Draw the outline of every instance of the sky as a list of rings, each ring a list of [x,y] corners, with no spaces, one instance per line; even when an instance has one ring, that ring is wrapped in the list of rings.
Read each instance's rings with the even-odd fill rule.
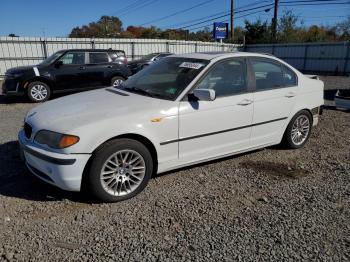
[[[141,25],[148,26],[152,24],[163,29],[176,25],[179,27],[198,23],[198,20],[193,22],[188,22],[196,19],[216,14],[222,15],[224,11],[229,11],[230,7],[230,0],[127,0],[24,0],[1,0],[0,11],[0,36],[5,36],[11,33],[21,36],[54,36],[61,37],[68,36],[73,27],[80,26],[99,19],[103,15],[113,15],[119,17],[123,23],[124,28],[130,25]],[[332,25],[345,19],[346,15],[350,15],[350,5],[350,0],[336,0],[339,2],[348,2],[349,4],[345,5],[325,5],[318,4],[311,6],[281,6],[278,14],[282,14],[284,10],[288,9],[293,11],[300,19],[304,21],[304,25],[316,24],[317,25]],[[244,18],[253,21],[259,18],[271,20],[273,13],[273,9],[267,12],[262,11],[257,13],[260,9],[256,9],[239,14],[236,13],[235,26],[243,25]],[[272,0],[235,0],[235,7],[238,11],[272,3]],[[199,27],[212,23],[214,21],[209,21],[205,23],[186,28],[195,30]],[[218,22],[224,21],[230,17],[225,17],[214,20]],[[292,2],[295,0],[279,0],[286,2]],[[186,9],[190,9],[185,12],[182,11]],[[154,20],[158,20],[151,23],[150,22]],[[254,13],[247,16],[250,13]],[[169,15],[173,15],[166,18]]]

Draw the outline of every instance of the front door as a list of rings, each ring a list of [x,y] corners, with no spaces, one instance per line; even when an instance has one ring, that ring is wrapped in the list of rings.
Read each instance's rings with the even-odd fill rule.
[[[255,80],[256,85],[254,95],[254,112],[252,134],[251,140],[252,146],[260,146],[273,143],[278,143],[284,128],[289,120],[290,115],[295,103],[298,90],[296,74],[284,65],[275,60],[264,58],[252,58],[250,59],[253,77]]]
[[[189,95],[188,101],[181,101],[179,111],[179,158],[182,163],[188,163],[193,161],[206,159],[235,152],[248,148],[250,143],[251,124],[253,115],[253,95],[249,90],[247,80],[247,72],[245,59],[236,58],[222,61],[213,66],[210,70],[197,84],[195,88],[206,88],[215,90],[216,98],[214,101],[197,101],[191,100]]]

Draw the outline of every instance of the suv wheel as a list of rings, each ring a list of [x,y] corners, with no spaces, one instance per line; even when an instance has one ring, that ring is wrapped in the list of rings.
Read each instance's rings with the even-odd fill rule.
[[[153,161],[149,150],[141,143],[137,141],[129,139],[118,139],[107,143],[100,148],[96,153],[91,163],[91,167],[88,175],[87,182],[88,190],[98,199],[104,202],[115,202],[128,199],[140,193],[146,186],[153,172]]]
[[[125,80],[123,77],[117,76],[115,77],[113,77],[111,81],[111,85],[114,87],[117,87],[121,85]]]
[[[27,95],[29,99],[33,102],[42,102],[47,101],[50,97],[51,94],[50,87],[46,84],[42,82],[37,81],[29,84],[27,90]]]
[[[312,123],[312,118],[311,114],[307,111],[305,110],[301,110],[303,111],[298,112],[291,120],[285,132],[284,137],[284,141],[287,147],[290,148],[294,149],[303,147],[309,138],[311,133]]]

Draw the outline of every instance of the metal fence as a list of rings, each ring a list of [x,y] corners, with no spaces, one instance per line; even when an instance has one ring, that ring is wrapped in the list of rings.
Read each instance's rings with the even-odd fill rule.
[[[307,73],[329,75],[350,75],[350,41],[346,42],[324,43],[312,43],[278,44],[270,44],[248,45],[244,47],[244,51],[251,52],[269,53],[275,55],[275,56],[284,60],[302,72]]]
[[[26,37],[0,37],[0,76],[3,76],[7,69],[20,66],[37,64],[56,51],[64,49],[81,49],[85,48],[102,49],[120,49],[125,51],[129,60],[137,59],[144,55],[154,52],[161,52],[184,53],[194,52],[217,51],[228,51],[239,46],[230,44],[221,44],[213,42],[178,41],[158,39],[106,39],[100,38],[96,39],[82,38],[48,38]]]

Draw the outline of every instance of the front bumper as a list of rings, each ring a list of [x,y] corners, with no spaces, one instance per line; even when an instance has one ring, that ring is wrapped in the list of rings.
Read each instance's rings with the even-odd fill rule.
[[[39,147],[30,140],[26,138],[23,129],[18,133],[18,138],[21,150],[23,152],[24,160],[29,170],[36,176],[44,181],[67,191],[80,191],[81,187],[81,182],[84,169],[91,155],[92,154],[63,154],[45,150]]]
[[[21,82],[17,79],[9,79],[5,77],[5,78],[2,84],[2,94],[8,96],[12,96],[23,95],[24,93],[23,89],[21,87]]]

